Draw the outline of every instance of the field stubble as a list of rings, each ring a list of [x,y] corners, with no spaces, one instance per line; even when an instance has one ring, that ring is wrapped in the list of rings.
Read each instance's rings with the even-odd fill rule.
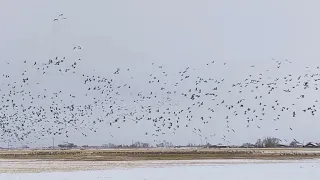
[[[212,164],[217,165],[229,163],[253,163],[266,162],[274,163],[283,160],[287,161],[314,158],[320,158],[320,149],[247,149],[232,148],[226,149],[163,149],[153,148],[151,149],[134,149],[84,150],[4,150],[0,151],[0,173],[24,173],[47,172],[58,172],[81,171],[104,170],[120,168],[153,167],[151,168],[179,165],[199,165]]]
[[[102,150],[98,149],[76,150],[4,150],[0,151],[0,159],[31,159],[54,160],[84,161],[119,161],[152,160],[184,160],[207,159],[297,159],[320,158],[320,149],[298,148],[266,149],[268,148],[260,149],[256,149],[252,148],[248,149],[242,148],[234,148],[216,149],[202,148],[194,149],[196,148],[184,149],[171,148],[166,149],[158,148],[151,148],[149,149],[108,149]]]

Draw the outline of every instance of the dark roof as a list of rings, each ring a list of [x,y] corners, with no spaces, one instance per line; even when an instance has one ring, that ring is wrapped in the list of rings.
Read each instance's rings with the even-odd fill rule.
[[[315,147],[320,146],[318,145],[320,144],[310,142],[308,143],[304,146]]]

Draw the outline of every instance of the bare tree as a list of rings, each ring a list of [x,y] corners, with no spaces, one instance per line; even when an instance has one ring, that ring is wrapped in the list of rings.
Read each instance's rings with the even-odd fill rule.
[[[303,145],[299,142],[295,140],[293,141],[289,144],[291,147],[299,147],[300,144],[300,146]]]
[[[256,144],[255,142],[255,146],[259,148],[263,148],[264,146],[263,141],[261,139],[257,139]]]
[[[280,143],[280,139],[279,138],[271,137],[268,137],[264,138],[262,142],[263,142],[264,147],[269,148],[273,148],[277,147]]]

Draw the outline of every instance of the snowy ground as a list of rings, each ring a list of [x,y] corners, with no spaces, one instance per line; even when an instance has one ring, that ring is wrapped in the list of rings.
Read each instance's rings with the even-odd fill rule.
[[[252,179],[267,180],[271,179],[276,180],[297,180],[314,178],[315,179],[319,179],[320,175],[320,160],[305,160],[283,161],[245,160],[198,160],[194,161],[152,161],[130,162],[109,162],[107,170],[93,171],[60,172],[42,173],[6,173],[0,174],[0,180],[40,180],[44,179],[49,180],[101,180],[105,179],[116,180],[175,180],[179,179],[188,180],[210,180],[214,179],[233,180],[250,180]],[[0,161],[2,165],[6,161]]]

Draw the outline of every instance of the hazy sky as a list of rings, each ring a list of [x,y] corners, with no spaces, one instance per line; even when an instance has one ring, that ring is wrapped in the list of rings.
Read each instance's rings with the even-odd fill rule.
[[[306,65],[312,67],[320,64],[319,41],[320,43],[319,1],[284,0],[280,1],[272,0],[265,1],[247,0],[240,1],[234,0],[219,1],[164,0],[159,1],[153,0],[97,0],[93,1],[75,0],[57,0],[53,1],[33,0],[26,1],[18,0],[2,0],[0,4],[0,60],[1,66],[10,61],[12,66],[2,66],[0,71],[20,74],[23,60],[45,62],[56,56],[66,56],[72,58],[82,58],[83,62],[78,68],[77,73],[94,73],[107,76],[117,68],[131,68],[137,80],[131,80],[136,91],[154,87],[144,87],[143,79],[151,73],[157,73],[149,66],[152,62],[163,65],[173,79],[179,71],[189,66],[197,70],[192,71],[194,76],[211,77],[217,79],[226,78],[225,92],[232,83],[242,80],[250,73],[258,73],[270,66],[272,58],[279,60],[289,59],[293,63],[273,73],[272,77],[283,76],[288,73],[300,75]],[[216,137],[207,140],[211,143],[220,143],[224,134],[231,143],[239,144],[266,136],[276,136],[290,140],[294,138],[304,141],[318,141],[320,124],[315,117],[303,114],[293,121],[289,115],[281,118],[281,122],[275,123],[272,119],[272,114],[259,124],[262,128],[246,128],[246,121],[242,117],[234,118],[231,123],[238,133],[226,133],[223,117],[230,112],[221,111],[217,112],[213,120],[205,126],[196,118],[193,122],[194,127],[203,128],[205,136],[216,133]],[[176,134],[170,134],[155,138],[151,136],[144,136],[147,129],[152,128],[152,124],[141,121],[138,125],[127,123],[122,125],[120,129],[101,125],[97,133],[91,133],[85,138],[76,133],[67,139],[63,137],[56,137],[57,142],[70,141],[80,144],[129,143],[133,140],[139,140],[149,142],[165,140],[180,144],[205,142],[205,139],[196,135],[189,129],[179,129]],[[54,77],[36,77],[46,83],[48,88],[62,87],[69,88],[73,92],[77,92],[81,88],[76,77],[61,78],[58,80]],[[205,69],[205,64],[214,60],[220,64],[227,63],[227,69],[219,68]],[[284,97],[279,94],[269,97],[265,100],[281,99],[286,102],[296,99],[296,95]],[[232,97],[225,93],[219,98],[235,102],[242,97]],[[39,141],[37,145],[50,145],[52,136],[48,136],[47,140]],[[82,51],[75,55],[71,48],[78,45],[82,45]],[[53,22],[62,12],[67,19],[63,21]],[[240,95],[244,97],[253,96],[248,93]],[[315,92],[310,99],[320,96]],[[295,131],[288,131],[288,126],[293,127]],[[30,87],[30,91],[37,91],[36,87]],[[273,131],[279,127],[283,127],[281,131]],[[123,76],[123,82],[130,78]],[[249,68],[253,63],[257,68]],[[303,103],[308,106],[309,100]]]

